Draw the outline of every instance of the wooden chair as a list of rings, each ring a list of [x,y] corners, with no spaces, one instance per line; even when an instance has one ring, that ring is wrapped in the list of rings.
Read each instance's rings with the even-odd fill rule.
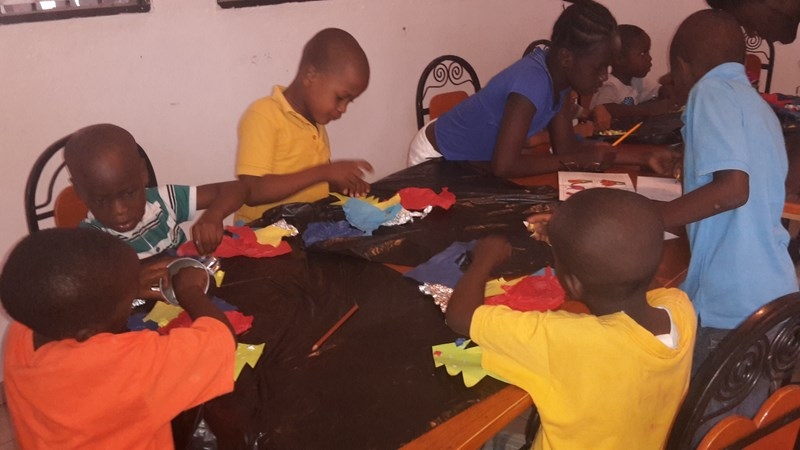
[[[421,74],[416,91],[416,112],[418,129],[421,129],[426,122],[425,117],[431,120],[438,117],[472,94],[480,91],[480,84],[477,74],[470,64],[462,58],[454,55],[445,55],[436,58],[428,64]],[[472,85],[472,92],[465,91],[459,87],[463,85]]]
[[[770,93],[775,57],[774,44],[764,40],[758,36],[751,36],[747,35],[745,40],[747,53],[745,61],[745,68],[749,79],[756,89],[760,91],[762,71],[766,71],[763,93]]]
[[[723,339],[716,350],[703,362],[690,384],[689,390],[679,410],[667,443],[667,449],[678,450],[688,449],[714,425],[725,427],[720,420],[732,414],[746,400],[750,401],[756,392],[765,391],[758,403],[764,404],[765,409],[771,407],[763,402],[769,395],[789,384],[800,357],[800,291],[778,298],[759,309]]]
[[[26,219],[29,234],[40,230],[41,222],[52,218],[56,227],[73,227],[86,217],[88,209],[79,198],[70,184],[68,173],[64,170],[66,166],[62,156],[63,149],[70,136],[68,135],[51,144],[36,160],[27,179],[24,202]],[[139,146],[139,153],[145,161],[149,177],[148,187],[158,186],[153,166],[144,150]],[[57,196],[53,196],[58,189],[62,189]]]
[[[794,385],[789,385],[781,388],[771,395],[752,419],[737,415],[728,416],[712,428],[705,436],[698,446],[698,450],[720,450],[726,448],[746,448],[750,450],[793,450],[797,444],[800,427],[800,386]]]

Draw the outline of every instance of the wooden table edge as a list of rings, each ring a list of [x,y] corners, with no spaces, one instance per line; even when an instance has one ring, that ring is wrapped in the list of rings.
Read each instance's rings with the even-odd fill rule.
[[[445,421],[401,448],[405,450],[428,449],[478,449],[487,441],[501,430],[509,423],[533,405],[531,398],[526,391],[512,385],[510,385]]]

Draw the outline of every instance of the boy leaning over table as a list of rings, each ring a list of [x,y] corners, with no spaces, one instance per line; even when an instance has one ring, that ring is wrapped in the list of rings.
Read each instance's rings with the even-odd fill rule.
[[[688,387],[696,323],[695,312],[686,294],[676,288],[647,291],[660,263],[663,245],[663,222],[652,201],[634,193],[620,190],[597,188],[576,193],[555,211],[545,229],[538,223],[539,233],[551,242],[557,275],[568,296],[586,304],[592,314],[577,314],[564,311],[514,311],[505,306],[483,305],[484,286],[493,268],[510,256],[511,248],[506,239],[495,236],[482,239],[476,248],[473,261],[455,288],[446,310],[447,324],[456,332],[469,336],[482,347],[482,366],[527,391],[536,405],[542,424],[534,442],[534,449],[590,448],[595,449],[655,449],[663,447],[675,415]]]

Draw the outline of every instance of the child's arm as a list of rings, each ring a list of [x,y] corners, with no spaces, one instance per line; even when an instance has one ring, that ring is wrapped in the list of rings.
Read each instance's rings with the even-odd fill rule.
[[[575,137],[569,105],[562,105],[562,109],[552,120],[548,127],[551,143],[557,155],[537,155],[523,154],[522,149],[527,146],[526,137],[530,123],[536,112],[536,108],[526,97],[511,92],[506,103],[492,159],[492,170],[495,175],[503,177],[517,177],[554,172],[562,168],[566,153],[571,154],[565,159],[589,167],[592,163],[603,164],[613,161],[613,153],[610,146],[581,145]]]
[[[670,99],[658,99],[635,105],[628,105],[613,103],[603,104],[613,118],[640,118],[656,116],[666,114],[672,112],[677,111],[677,105]]]
[[[194,321],[200,317],[210,317],[220,321],[228,327],[235,340],[235,333],[233,328],[227,318],[221,310],[214,305],[204,292],[205,284],[208,276],[202,269],[192,268],[183,268],[172,278],[172,284],[173,290],[180,305],[189,315]]]
[[[669,202],[660,204],[661,213],[666,227],[682,226],[742,206],[748,201],[749,193],[749,175],[745,172],[738,170],[724,170],[714,172],[713,179],[709,184]]]
[[[474,311],[484,303],[485,284],[490,277],[491,270],[511,256],[511,246],[505,238],[498,236],[490,236],[480,240],[475,248],[473,260],[467,270],[457,284],[448,303],[446,314],[447,325],[454,331],[463,335],[469,335],[470,327]]]
[[[223,238],[223,220],[242,206],[247,198],[247,186],[238,180],[234,181],[203,185],[197,187],[197,210],[205,210],[192,227],[191,235],[200,255],[211,254],[217,247]]]
[[[239,179],[248,186],[248,193],[247,204],[251,206],[279,201],[308,187],[321,182],[328,182],[334,185],[345,195],[362,195],[369,192],[369,184],[363,180],[365,172],[372,172],[374,168],[365,160],[344,160],[316,166],[290,174],[268,174],[260,176],[240,175]]]

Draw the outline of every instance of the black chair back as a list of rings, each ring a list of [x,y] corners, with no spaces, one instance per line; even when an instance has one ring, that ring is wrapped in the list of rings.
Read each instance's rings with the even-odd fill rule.
[[[763,40],[760,36],[754,36],[746,35],[746,52],[758,56],[761,61],[761,69],[766,72],[766,77],[764,85],[764,93],[769,93],[771,88],[771,84],[774,66],[775,64],[775,53],[774,44],[771,42]]]
[[[676,417],[666,449],[681,450],[691,448],[712,425],[733,412],[759,387],[764,386],[763,398],[758,399],[759,406],[777,389],[791,382],[800,356],[800,292],[781,297],[760,308],[721,341],[718,348],[704,361],[690,383],[690,388]]]
[[[551,44],[550,40],[546,39],[541,39],[531,42],[528,46],[523,53],[523,57],[533,52],[536,48],[540,48],[544,50],[548,50]]]
[[[444,87],[471,84],[474,93],[479,91],[481,86],[477,74],[471,65],[461,57],[453,55],[443,55],[430,62],[423,71],[418,82],[416,93],[416,110],[418,130],[425,124],[425,117],[430,115],[430,110],[428,106],[430,99],[427,94],[432,91],[444,91]]]
[[[69,183],[69,178],[63,158],[63,149],[71,135],[67,135],[50,145],[36,160],[27,179],[24,202],[27,227],[30,234],[40,230],[40,223],[44,220],[54,217],[54,202],[59,190]],[[148,187],[157,187],[156,176],[151,161],[142,147],[138,146],[139,153],[144,158],[149,176]]]

